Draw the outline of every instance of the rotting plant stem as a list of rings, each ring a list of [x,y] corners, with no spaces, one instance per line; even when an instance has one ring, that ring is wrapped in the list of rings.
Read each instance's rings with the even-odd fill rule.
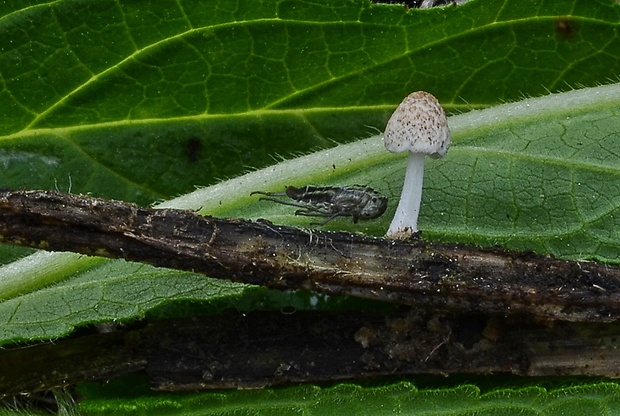
[[[354,235],[276,226],[269,222],[203,217],[189,211],[145,208],[129,203],[44,191],[1,191],[0,196],[0,241],[54,251],[66,251],[142,262],[158,266],[203,273],[211,277],[281,289],[304,289],[331,294],[341,294],[450,311],[471,311],[502,315],[519,314],[542,319],[593,322],[611,322],[620,318],[620,269],[591,262],[564,261],[541,256],[498,250],[487,250],[461,245],[444,245],[421,241],[403,242]]]

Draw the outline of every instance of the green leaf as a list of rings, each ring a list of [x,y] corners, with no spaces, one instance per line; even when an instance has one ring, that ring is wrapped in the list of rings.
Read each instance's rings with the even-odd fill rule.
[[[467,241],[481,245],[498,245],[576,259],[595,259],[610,263],[620,263],[620,165],[617,160],[620,153],[620,83],[532,99],[451,117],[448,122],[453,132],[453,145],[444,160],[427,160],[420,227],[429,238],[456,241]],[[102,261],[92,270],[75,263],[87,260],[60,253],[48,257],[50,262],[61,256],[66,272],[55,275],[64,280],[50,287],[47,279],[39,284],[28,282],[23,294],[7,296],[0,306],[0,343],[60,337],[70,332],[74,326],[95,322],[141,318],[151,309],[176,301],[215,301],[256,296],[244,286],[214,281],[201,276],[115,261]],[[256,190],[279,190],[288,184],[320,183],[325,184],[369,184],[391,198],[387,213],[380,219],[355,225],[348,219],[338,219],[326,225],[326,229],[357,231],[379,236],[385,232],[395,209],[404,175],[405,160],[402,155],[392,155],[384,149],[381,138],[377,136],[289,161],[202,189],[159,206],[200,210],[203,214],[249,218],[266,218],[274,222],[308,227],[312,219],[293,216],[293,208],[259,200],[249,192]],[[0,268],[0,294],[9,290],[1,285],[13,282],[9,287],[15,294],[19,283],[6,277],[10,273],[18,278],[25,272],[13,264]],[[47,261],[41,261],[35,266],[47,271]]]
[[[248,167],[258,168],[271,164],[274,155],[288,156],[353,140],[383,127],[389,112],[412,90],[432,91],[449,110],[466,110],[582,85],[593,86],[620,74],[619,7],[613,0],[558,2],[554,0],[473,1],[463,6],[429,10],[407,9],[399,5],[372,5],[366,0],[253,0],[125,2],[65,0],[56,2],[7,2],[0,11],[0,142],[1,182],[4,187],[70,190],[143,203],[188,192],[196,185],[207,185],[238,174]]]
[[[1,304],[9,314],[5,316],[0,329],[5,344],[7,340],[41,339],[40,334],[45,333],[53,338],[65,335],[73,331],[75,326],[108,321],[115,322],[144,317],[148,311],[167,303],[172,299],[180,300],[208,299],[213,305],[222,304],[226,306],[233,305],[235,298],[244,294],[244,286],[206,278],[205,276],[156,268],[135,263],[111,262],[107,261],[77,275],[69,281],[14,298]],[[211,308],[217,312],[219,308],[215,306]]]
[[[477,386],[463,385],[456,388],[437,390],[419,390],[410,383],[396,383],[386,386],[365,388],[355,385],[344,384],[329,388],[305,386],[255,391],[237,391],[181,395],[162,395],[120,400],[112,397],[97,397],[100,393],[93,391],[94,398],[80,403],[80,410],[89,415],[105,415],[120,412],[135,414],[198,415],[294,414],[315,415],[333,415],[345,409],[353,414],[382,415],[404,414],[461,416],[474,414],[487,415],[534,415],[538,416],[567,415],[604,415],[617,413],[620,405],[620,386],[614,383],[600,383],[548,391],[542,388],[504,389],[482,394]],[[89,396],[88,388],[83,391]]]

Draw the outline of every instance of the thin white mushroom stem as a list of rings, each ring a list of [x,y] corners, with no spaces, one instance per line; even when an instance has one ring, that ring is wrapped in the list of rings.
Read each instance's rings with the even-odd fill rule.
[[[386,234],[389,237],[409,236],[418,231],[417,224],[421,201],[424,167],[425,153],[409,152],[403,188],[400,200],[393,219]]]

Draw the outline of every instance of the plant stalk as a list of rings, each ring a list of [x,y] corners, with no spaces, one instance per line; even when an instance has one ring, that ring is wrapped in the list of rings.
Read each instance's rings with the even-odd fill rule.
[[[446,311],[471,312],[499,315],[520,315],[550,320],[593,322],[612,322],[620,319],[620,269],[592,262],[559,260],[548,257],[497,249],[491,250],[461,245],[449,245],[425,242],[421,240],[397,241],[343,233],[335,233],[278,226],[266,221],[252,221],[203,217],[191,211],[145,208],[129,203],[43,191],[2,191],[0,195],[0,241],[55,251],[71,251],[84,254],[137,261],[159,266],[202,273],[210,277],[286,290],[304,289],[334,295],[345,295]]]

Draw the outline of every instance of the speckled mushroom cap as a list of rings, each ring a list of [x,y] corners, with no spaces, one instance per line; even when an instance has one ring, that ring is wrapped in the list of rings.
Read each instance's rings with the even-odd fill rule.
[[[411,94],[405,98],[392,115],[387,124],[384,135],[384,145],[391,152],[398,153],[406,151],[426,154],[434,158],[439,158],[445,155],[451,143],[451,137],[447,122],[445,111],[434,96],[424,91],[418,91]]]

